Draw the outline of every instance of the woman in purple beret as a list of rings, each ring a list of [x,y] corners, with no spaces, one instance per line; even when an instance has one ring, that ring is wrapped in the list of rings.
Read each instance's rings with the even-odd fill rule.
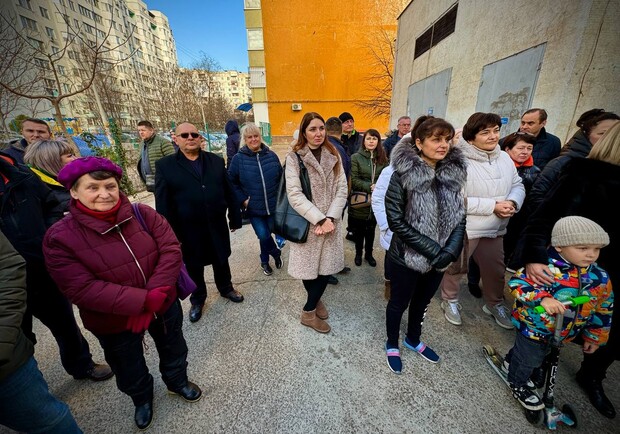
[[[150,425],[153,415],[153,379],[148,370],[143,353],[144,334],[147,330],[155,342],[160,358],[160,373],[169,391],[179,395],[191,403],[201,399],[202,390],[187,378],[187,346],[182,333],[182,312],[175,285],[182,264],[180,246],[169,224],[153,209],[145,205],[137,205],[146,228],[137,220],[129,200],[119,189],[119,181],[122,176],[122,169],[110,160],[99,157],[84,157],[70,162],[58,173],[58,181],[70,191],[71,199],[69,214],[49,229],[44,240],[44,251],[47,268],[63,293],[78,307],[84,324],[100,341],[107,361],[116,376],[118,388],[131,397],[135,406],[135,422],[139,429],[146,429]]]

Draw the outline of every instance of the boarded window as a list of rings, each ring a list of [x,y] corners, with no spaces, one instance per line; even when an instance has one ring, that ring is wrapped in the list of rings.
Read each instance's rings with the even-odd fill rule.
[[[414,59],[418,57],[436,45],[455,31],[455,27],[458,7],[458,4],[456,4],[427,29],[423,34],[416,39],[414,55]]]

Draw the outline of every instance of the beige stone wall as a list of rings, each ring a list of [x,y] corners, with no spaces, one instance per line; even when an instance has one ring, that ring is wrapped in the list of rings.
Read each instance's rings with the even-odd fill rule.
[[[416,0],[400,15],[392,104],[391,125],[407,108],[407,91],[411,84],[450,67],[452,71],[446,118],[456,125],[462,125],[475,110],[481,74],[484,66],[543,43],[547,44],[533,99],[532,106],[545,108],[549,112],[548,129],[564,141],[576,131],[574,123],[582,112],[595,107],[620,113],[620,76],[619,72],[620,41],[617,28],[617,18],[620,14],[620,0],[559,1],[555,0],[496,0],[492,3],[482,0],[459,2],[455,32],[430,50],[414,60],[415,40],[438,18],[454,4],[454,0]]]

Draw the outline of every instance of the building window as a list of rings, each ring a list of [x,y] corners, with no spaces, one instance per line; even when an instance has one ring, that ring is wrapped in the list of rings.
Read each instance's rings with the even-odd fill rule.
[[[66,71],[64,66],[60,65],[57,65],[57,68],[59,75],[66,75]]]
[[[244,0],[244,9],[259,9],[261,8],[261,4],[260,0]]]
[[[262,88],[266,87],[265,68],[263,67],[250,67],[249,70],[250,82],[249,84],[250,88]]]
[[[91,11],[81,5],[78,4],[78,8],[81,15],[82,14],[84,16],[93,19]]]
[[[41,41],[28,37],[29,44],[34,48],[41,51],[43,50],[43,45],[42,41]]]
[[[45,60],[37,58],[34,58],[33,61],[37,66],[44,69],[48,69],[49,67],[49,62]]]
[[[263,37],[263,28],[255,28],[253,29],[247,29],[248,50],[264,50]]]
[[[21,21],[22,25],[22,28],[31,30],[36,31],[38,30],[37,24],[34,20],[27,18],[23,16],[20,16]]]
[[[434,23],[420,36],[416,39],[414,55],[414,59],[418,57],[436,45],[455,31],[455,25],[457,16],[458,4],[456,4]]]
[[[55,36],[55,32],[52,28],[46,27],[46,32],[51,42],[55,42],[56,38]]]
[[[19,0],[19,5],[27,9],[32,10],[30,2],[30,0]]]
[[[73,1],[72,0],[68,0],[69,6],[72,11],[75,11],[75,5]]]
[[[40,7],[40,10],[41,16],[47,19],[49,19],[49,17],[48,10],[46,8]]]

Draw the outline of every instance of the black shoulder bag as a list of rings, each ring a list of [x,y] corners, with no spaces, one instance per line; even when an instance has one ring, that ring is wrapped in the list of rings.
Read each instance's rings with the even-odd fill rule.
[[[287,194],[285,172],[281,177],[278,191],[276,207],[274,215],[274,233],[289,241],[297,243],[302,243],[306,242],[310,226],[310,222],[293,209],[289,202]],[[300,171],[300,179],[302,190],[308,200],[312,200],[310,181],[306,168],[300,156],[296,152],[295,154],[298,160]]]

